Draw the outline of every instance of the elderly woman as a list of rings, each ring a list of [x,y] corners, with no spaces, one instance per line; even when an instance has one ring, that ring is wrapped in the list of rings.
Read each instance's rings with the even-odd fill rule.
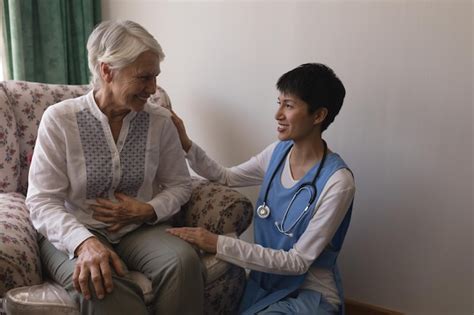
[[[90,69],[92,73],[93,90],[84,96],[61,102],[48,108],[41,121],[29,176],[29,188],[26,202],[35,228],[43,235],[40,241],[41,258],[45,269],[51,278],[65,287],[72,298],[80,305],[81,313],[114,314],[144,314],[148,312],[140,288],[127,278],[127,270],[137,270],[145,274],[152,282],[154,298],[151,308],[154,313],[167,314],[202,314],[203,300],[203,271],[198,255],[189,244],[165,232],[166,222],[188,199],[191,192],[190,179],[177,132],[166,109],[149,107],[147,100],[156,90],[156,78],[160,73],[160,63],[164,57],[161,47],[153,36],[138,24],[130,21],[117,22],[107,21],[98,25],[89,38],[87,45]]]

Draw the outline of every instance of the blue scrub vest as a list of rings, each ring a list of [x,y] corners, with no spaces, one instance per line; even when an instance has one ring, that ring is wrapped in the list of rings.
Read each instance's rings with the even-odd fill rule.
[[[316,181],[317,195],[310,207],[311,211],[307,212],[291,232],[294,236],[290,237],[280,232],[275,225],[275,221],[281,222],[290,201],[303,183],[311,183],[317,171],[319,163],[314,166],[297,184],[288,189],[281,185],[281,176],[284,166],[278,167],[281,160],[286,158],[286,154],[293,143],[292,141],[283,141],[278,143],[272,155],[269,166],[265,175],[257,202],[257,207],[263,203],[268,185],[270,185],[267,200],[267,204],[271,210],[270,214],[266,219],[261,219],[254,210],[254,230],[255,242],[267,248],[280,249],[287,251],[292,248],[304,232],[315,212],[315,205],[328,179],[339,169],[348,167],[339,155],[334,153],[327,154],[326,160]],[[240,306],[239,314],[253,314],[297,291],[303,283],[307,274],[297,275],[280,275],[255,271],[251,271]],[[346,215],[329,244],[313,263],[314,266],[331,270],[335,276],[335,281],[341,301],[343,301],[342,281],[337,267],[336,260],[343,243],[350,221],[352,209],[352,202]],[[310,196],[305,192],[300,192],[288,212],[284,227],[288,227],[296,221],[308,202]],[[339,314],[344,314],[343,302],[339,310]],[[273,172],[277,172],[272,182],[270,183]]]

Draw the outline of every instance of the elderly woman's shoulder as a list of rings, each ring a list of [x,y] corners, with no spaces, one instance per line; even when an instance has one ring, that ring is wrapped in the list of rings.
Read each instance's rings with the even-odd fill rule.
[[[147,103],[148,111],[152,114],[163,115],[167,117],[171,117],[170,109],[171,111],[171,102],[169,97],[167,93],[162,87],[158,86],[156,86],[156,90],[155,94],[151,95]],[[163,109],[167,109],[164,112]]]
[[[86,99],[86,95],[84,95],[79,97],[63,100],[50,106],[46,109],[44,114],[49,115],[57,116],[61,116],[74,113],[75,112],[80,108],[82,108],[81,104],[86,105],[87,103]]]
[[[171,116],[171,112],[166,108],[158,104],[149,102],[146,104],[145,111],[151,115],[163,118],[170,118]]]

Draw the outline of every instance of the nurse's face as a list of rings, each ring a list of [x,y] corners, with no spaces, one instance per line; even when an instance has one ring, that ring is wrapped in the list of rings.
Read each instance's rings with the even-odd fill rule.
[[[278,99],[278,109],[275,115],[278,125],[277,124],[278,139],[282,141],[289,140],[297,141],[305,139],[309,137],[313,137],[316,131],[317,119],[317,112],[312,114],[309,113],[309,108],[308,104],[296,96],[288,93],[281,93]]]

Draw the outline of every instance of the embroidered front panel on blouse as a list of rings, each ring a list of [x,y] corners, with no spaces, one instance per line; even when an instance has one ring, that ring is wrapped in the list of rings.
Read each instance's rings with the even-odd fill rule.
[[[99,197],[106,198],[112,183],[112,156],[100,121],[91,113],[89,109],[85,109],[76,113],[76,117],[83,150],[86,167],[86,176],[87,180],[86,199],[94,199]]]
[[[116,191],[123,193],[129,196],[136,197],[139,189],[143,183],[145,174],[145,162],[147,139],[150,118],[148,112],[141,111],[131,120],[129,130],[123,146],[120,152],[121,167],[122,173],[121,179]]]

